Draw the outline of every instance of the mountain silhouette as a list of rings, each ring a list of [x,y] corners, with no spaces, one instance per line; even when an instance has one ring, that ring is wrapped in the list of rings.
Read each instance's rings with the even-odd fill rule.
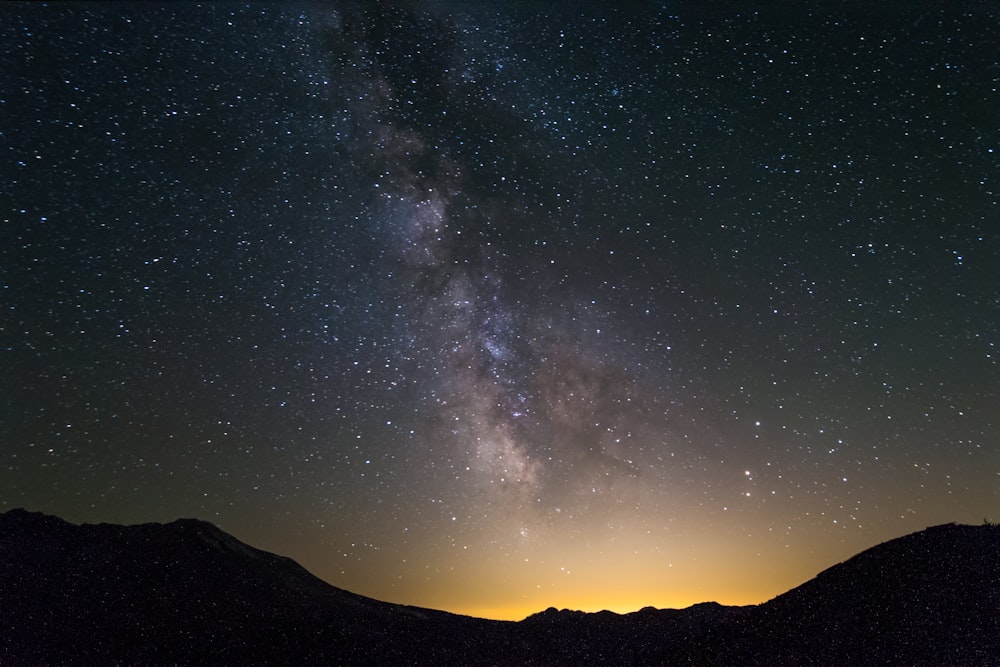
[[[734,608],[706,602],[680,611],[646,608],[628,615],[547,609],[518,622],[495,621],[376,601],[326,584],[290,559],[250,547],[205,521],[184,519],[165,524],[121,525],[75,525],[45,514],[14,510],[0,515],[0,665],[186,664],[409,665],[596,665],[600,664],[803,665],[1000,665],[1000,526],[937,526],[881,544],[823,572],[804,584],[763,604]]]

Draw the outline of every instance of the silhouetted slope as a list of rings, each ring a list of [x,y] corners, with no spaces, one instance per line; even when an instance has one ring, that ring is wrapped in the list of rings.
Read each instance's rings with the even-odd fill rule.
[[[683,610],[645,609],[626,615],[547,610],[517,623],[491,621],[379,602],[327,585],[291,560],[250,547],[206,522],[191,520],[133,526],[72,525],[54,517],[17,510],[0,515],[0,665],[187,664],[328,664],[583,665],[613,664],[790,665],[1000,665],[1000,527],[942,526],[887,542],[827,570],[814,579],[762,605],[730,608],[709,602]]]
[[[454,660],[438,651],[442,627],[496,623],[380,602],[329,586],[289,559],[255,549],[203,521],[184,519],[167,524],[75,526],[53,517],[16,510],[0,516],[0,664],[283,664],[361,664],[371,662],[410,662],[416,652],[428,659]],[[459,640],[445,649],[451,653],[462,645]]]
[[[916,664],[939,665],[1000,664],[1000,527],[945,524],[880,544],[819,574],[816,578],[760,606],[752,626],[771,649],[768,664],[801,664],[804,658],[813,664]]]
[[[524,620],[518,629],[534,646],[539,654],[556,658],[560,664],[608,664],[807,665],[1000,665],[1000,527],[944,525],[883,543],[823,572],[814,579],[760,606],[726,607],[709,602],[683,610],[644,609],[630,615],[590,614],[550,609]]]

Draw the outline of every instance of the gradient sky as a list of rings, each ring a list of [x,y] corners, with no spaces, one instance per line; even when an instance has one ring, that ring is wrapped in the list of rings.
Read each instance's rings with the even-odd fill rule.
[[[379,599],[492,617],[518,618],[550,606],[595,610],[763,602],[869,546],[932,524],[1000,519],[1000,14],[997,2],[698,2],[652,2],[629,12],[572,3],[21,4],[0,5],[0,511],[22,506],[80,522],[134,523],[200,517],[261,548],[292,557],[331,584]]]

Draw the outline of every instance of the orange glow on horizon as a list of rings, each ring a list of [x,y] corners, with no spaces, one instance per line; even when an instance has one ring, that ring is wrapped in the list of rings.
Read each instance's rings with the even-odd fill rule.
[[[590,612],[609,611],[624,615],[644,608],[681,609],[707,602],[736,606],[761,604],[812,579],[822,571],[896,535],[919,530],[922,526],[890,526],[892,533],[872,529],[850,533],[827,530],[820,524],[789,533],[756,529],[737,518],[722,517],[729,521],[674,523],[669,530],[654,531],[644,517],[622,517],[614,524],[593,520],[563,525],[530,524],[514,513],[506,526],[501,520],[464,542],[424,542],[417,555],[400,556],[397,548],[372,549],[364,559],[347,560],[299,543],[264,544],[265,549],[280,553],[297,552],[304,567],[332,585],[376,600],[486,619],[517,621],[551,608]]]
[[[525,532],[538,539],[512,540],[506,543],[472,541],[460,548],[428,547],[419,559],[409,559],[405,564],[396,562],[392,550],[375,551],[353,569],[323,571],[329,561],[317,562],[312,571],[333,585],[373,599],[487,619],[517,621],[550,608],[595,612],[606,610],[624,615],[644,608],[681,609],[709,601],[729,606],[760,604],[799,585],[870,544],[849,545],[818,531],[809,535],[808,551],[801,542],[796,549],[767,533],[750,536],[732,529],[719,533],[704,528],[688,526],[671,540],[658,541],[639,525],[628,525],[613,532],[593,522],[584,533],[533,528]]]
[[[446,610],[452,613],[479,618],[506,621],[519,621],[550,608],[591,613],[609,611],[618,614],[626,614],[635,612],[647,607],[653,607],[659,609],[683,609],[700,603],[713,601],[728,606],[737,606],[759,604],[774,596],[763,599],[756,598],[716,600],[704,599],[704,596],[698,597],[679,596],[654,600],[611,596],[612,597],[593,596],[588,598],[581,595],[578,599],[558,603],[513,605],[505,607],[472,606],[455,608]]]
[[[619,614],[631,613],[647,607],[662,609],[683,609],[700,603],[715,602],[729,607],[760,604],[805,582],[820,571],[796,573],[778,568],[766,580],[756,572],[742,570],[723,577],[713,585],[707,585],[708,572],[690,576],[688,585],[678,583],[669,587],[649,585],[644,586],[634,581],[626,582],[610,577],[603,581],[594,579],[589,585],[579,584],[555,586],[549,584],[527,593],[500,582],[486,580],[474,588],[464,586],[456,590],[442,589],[427,595],[408,596],[404,600],[381,592],[369,595],[382,600],[480,618],[509,621],[519,621],[550,608],[587,612],[609,611]]]
[[[451,570],[447,579],[409,590],[408,603],[476,617],[503,620],[519,620],[549,608],[595,612],[605,610],[621,614],[633,612],[643,608],[680,609],[708,601],[735,607],[762,603],[803,583],[840,559],[836,553],[829,553],[827,563],[804,562],[783,549],[752,557],[722,540],[707,538],[677,549],[667,557],[653,549],[635,551],[636,539],[628,546],[618,544],[597,552],[575,551],[546,545],[534,550],[529,560],[511,565],[510,561],[477,562],[468,569]]]

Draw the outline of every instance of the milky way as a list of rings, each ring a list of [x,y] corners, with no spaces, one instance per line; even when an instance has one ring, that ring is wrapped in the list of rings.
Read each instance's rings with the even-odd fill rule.
[[[844,4],[818,9],[752,4],[729,8],[687,2],[627,10],[428,2],[273,5],[8,4],[0,18],[3,202],[0,510],[22,506],[79,521],[165,521],[187,515],[210,520],[256,546],[288,555],[337,586],[381,599],[499,617],[517,617],[551,605],[593,609],[759,602],[880,541],[939,522],[996,519],[1000,488],[998,238],[998,18],[991,2]]]
[[[440,136],[441,128],[418,127],[404,107],[415,105],[409,96],[419,89],[439,89],[420,114],[438,116],[447,124],[450,96],[467,94],[469,74],[449,61],[455,56],[436,39],[421,37],[430,43],[416,46],[416,61],[400,67],[389,47],[383,52],[365,41],[348,41],[350,68],[362,63],[357,98],[344,101],[360,119],[358,161],[372,160],[376,192],[373,215],[380,225],[386,252],[378,268],[387,298],[398,301],[391,330],[397,356],[408,366],[403,376],[421,378],[407,402],[428,426],[416,441],[436,467],[447,460],[447,473],[487,499],[482,521],[504,512],[549,513],[571,497],[634,484],[641,468],[634,460],[641,452],[626,441],[649,426],[636,381],[611,355],[601,336],[620,341],[626,332],[608,330],[607,316],[593,315],[595,302],[584,303],[571,284],[573,276],[551,268],[565,248],[523,257],[524,225],[539,212],[511,210],[512,200],[477,182],[485,175],[465,173],[461,159],[453,154],[455,136]],[[385,43],[417,35],[429,26],[404,14],[400,23],[373,27],[386,29]],[[556,284],[557,301],[547,301],[525,276]],[[516,125],[510,110],[492,109],[493,122]],[[370,113],[369,100],[378,100],[376,113]],[[502,155],[513,147],[498,147]]]

